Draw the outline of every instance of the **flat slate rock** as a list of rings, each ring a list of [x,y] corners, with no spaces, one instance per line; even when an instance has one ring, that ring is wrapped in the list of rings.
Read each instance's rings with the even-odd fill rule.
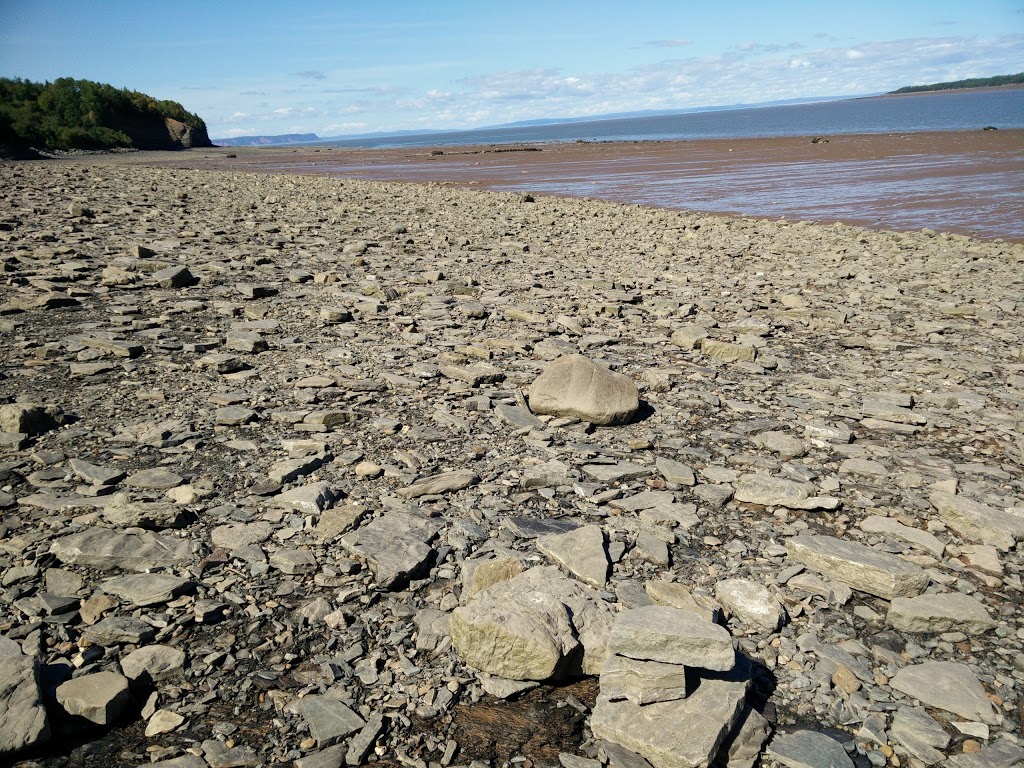
[[[70,679],[56,688],[56,700],[68,715],[79,716],[97,725],[106,726],[113,724],[125,710],[131,700],[128,679],[118,673],[107,671],[102,671]]]
[[[471,470],[459,470],[428,477],[399,490],[395,493],[400,497],[406,499],[413,499],[428,495],[436,495],[453,492],[464,489],[478,482],[480,478]]]
[[[985,544],[997,547],[1000,551],[1007,551],[1013,548],[1016,542],[1024,540],[1024,515],[998,509],[965,497],[935,490],[929,497],[930,502],[936,510],[941,520],[950,528],[971,541],[980,541]]]
[[[570,518],[552,518],[548,519],[521,517],[510,517],[502,520],[502,525],[514,535],[520,538],[529,539],[552,535],[564,534],[580,528],[582,524]]]
[[[789,768],[854,768],[854,763],[839,742],[824,734],[806,730],[776,735],[768,745],[767,753]]]
[[[922,569],[894,555],[880,551],[859,543],[822,535],[800,535],[786,539],[786,548],[791,558],[818,571],[826,576],[848,584],[855,589],[890,600],[896,597],[910,597],[922,593],[929,583],[928,574]]]
[[[373,571],[377,585],[389,589],[409,580],[424,568],[435,552],[430,545],[442,527],[439,522],[398,511],[386,513],[340,538],[339,542],[344,549],[352,554],[366,559]]]
[[[536,542],[538,550],[552,559],[580,580],[598,589],[603,588],[607,581],[610,564],[605,548],[604,535],[600,525],[586,525],[569,532],[538,537]]]
[[[91,527],[85,530],[56,539],[51,545],[50,552],[64,563],[91,567],[101,570],[120,569],[140,572],[155,568],[173,566],[190,561],[193,557],[193,546],[190,540],[148,532],[140,534],[116,531],[107,528]]]
[[[687,611],[664,606],[647,606],[621,612],[613,625],[608,652],[639,660],[647,660],[698,667],[709,670],[730,671],[736,663],[736,655],[728,631]]]
[[[657,768],[704,768],[712,763],[724,742],[738,722],[744,708],[748,683],[743,675],[729,675],[721,677],[704,677],[695,691],[686,699],[638,705],[628,700],[611,701],[603,694],[599,696],[591,718],[591,729],[595,737],[616,743],[639,754]]]
[[[349,707],[339,700],[321,695],[308,695],[298,701],[296,709],[309,726],[311,735],[316,741],[318,747],[327,747],[337,743],[346,736],[361,729],[365,725],[365,721]]]
[[[626,699],[638,705],[643,705],[655,702],[670,701],[686,698],[696,683],[696,675],[688,675],[686,666],[650,661],[641,661],[613,654],[605,663],[600,676],[600,692],[610,701]]]
[[[974,597],[957,592],[952,593],[924,594],[911,598],[896,598],[892,600],[886,619],[894,628],[903,632],[918,632],[937,633],[957,631],[972,635],[985,633],[996,626],[996,622],[991,618],[983,605]]]
[[[48,740],[50,736],[50,725],[40,688],[40,667],[38,658],[22,655],[8,655],[0,652],[0,755],[25,749]]]
[[[1001,721],[1001,716],[995,710],[983,686],[971,669],[964,664],[946,661],[929,661],[905,667],[897,672],[890,681],[891,687],[918,700],[927,706],[947,711],[973,722],[982,722],[994,725]]]
[[[137,606],[145,606],[166,603],[190,590],[194,585],[190,580],[169,574],[159,573],[141,573],[118,576],[104,581],[99,585],[102,592],[119,597]]]

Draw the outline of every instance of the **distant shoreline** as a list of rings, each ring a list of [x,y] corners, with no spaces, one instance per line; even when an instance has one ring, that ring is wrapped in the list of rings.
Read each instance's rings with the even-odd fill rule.
[[[882,94],[876,96],[856,97],[856,99],[873,99],[898,97],[934,95],[956,93],[978,93],[1015,90],[1019,90],[1024,89],[1024,83],[1014,83],[1005,85],[991,86],[984,86],[968,88],[955,88],[928,90],[899,93],[894,92]]]

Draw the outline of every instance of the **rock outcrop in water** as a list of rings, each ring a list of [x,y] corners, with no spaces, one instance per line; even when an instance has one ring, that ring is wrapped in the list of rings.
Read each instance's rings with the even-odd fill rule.
[[[0,753],[13,765],[324,766],[564,765],[568,768],[779,765],[1019,765],[1024,676],[1023,567],[1024,246],[941,235],[694,215],[594,202],[315,178],[175,171],[133,166],[138,157],[0,165],[0,398]],[[614,383],[615,407],[540,406],[546,372],[566,359]]]

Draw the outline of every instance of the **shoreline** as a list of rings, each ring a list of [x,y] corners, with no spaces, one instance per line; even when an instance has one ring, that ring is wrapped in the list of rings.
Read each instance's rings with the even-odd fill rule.
[[[926,228],[989,239],[1024,242],[1024,194],[1017,191],[1024,176],[1024,129],[1013,130],[839,134],[821,136],[826,140],[813,144],[810,136],[676,141],[570,142],[466,146],[456,145],[378,149],[315,145],[195,149],[180,153],[141,153],[132,161],[155,166],[360,178],[427,183],[559,196],[592,197],[623,203],[719,215],[850,223],[881,230],[911,231]]]

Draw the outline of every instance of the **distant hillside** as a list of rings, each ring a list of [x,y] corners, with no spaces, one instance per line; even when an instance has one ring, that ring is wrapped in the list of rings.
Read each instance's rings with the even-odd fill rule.
[[[891,92],[893,94],[913,93],[930,91],[975,88],[1020,84],[1024,84],[1024,72],[1020,73],[986,78],[973,78],[956,81],[935,83],[926,85],[907,86]]]
[[[213,143],[222,146],[256,146],[285,144],[308,143],[322,141],[314,132],[306,134],[260,135],[213,139]]]
[[[0,145],[13,149],[30,148],[47,150],[135,148],[140,149],[175,149],[211,146],[204,120],[173,101],[157,100],[145,94],[87,80],[60,78],[51,83],[37,83],[21,79],[0,78]]]

